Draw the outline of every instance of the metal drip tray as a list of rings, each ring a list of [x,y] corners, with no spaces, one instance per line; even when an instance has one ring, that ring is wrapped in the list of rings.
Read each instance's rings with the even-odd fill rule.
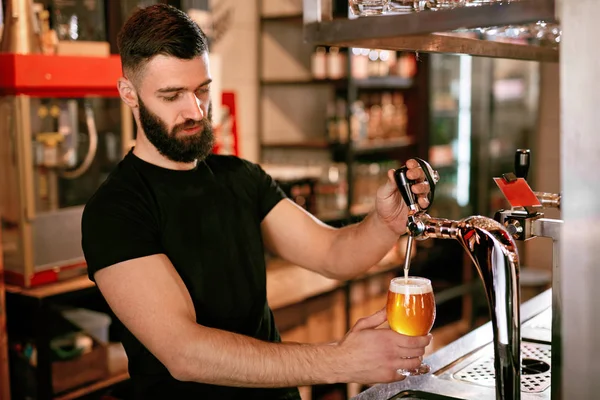
[[[521,329],[522,340],[531,340],[539,342],[551,343],[552,329],[552,309],[550,308],[522,324]]]
[[[551,384],[551,373],[550,369],[551,355],[551,345],[532,343],[522,343],[521,347],[522,353],[522,365],[521,388],[522,392],[527,393],[539,393],[543,392],[549,388]],[[477,359],[469,363],[465,366],[452,374],[453,379],[483,386],[494,387],[495,383],[493,347],[488,345],[477,355]]]
[[[522,327],[526,328],[535,329],[544,329],[551,330],[552,326],[552,309],[550,308],[545,311],[534,317],[522,324]]]

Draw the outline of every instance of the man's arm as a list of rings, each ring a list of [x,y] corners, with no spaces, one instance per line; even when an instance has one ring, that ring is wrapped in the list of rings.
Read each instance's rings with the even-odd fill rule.
[[[349,279],[363,272],[380,261],[393,246],[400,235],[404,234],[406,228],[408,207],[404,203],[395,183],[392,171],[388,171],[388,182],[377,191],[376,209],[359,223],[336,229],[322,223],[289,200],[281,201],[266,215],[261,226],[265,244],[272,252],[287,260],[328,277],[339,279]],[[412,190],[418,197],[419,204],[423,207],[429,205],[426,196],[430,187],[425,183],[419,183],[412,186]],[[410,180],[421,180],[425,175],[416,160],[409,160],[407,175]]]
[[[334,279],[349,279],[363,272],[380,261],[393,246],[398,239],[398,235],[391,230],[381,221],[376,212],[372,212],[361,222],[337,229],[325,224],[314,217],[290,200],[286,199],[277,204],[264,219],[261,226],[265,244],[273,253],[293,263]]]
[[[426,337],[414,338],[402,336],[388,329],[371,329],[385,321],[385,312],[378,313],[376,317],[359,322],[341,343],[313,345],[290,343],[269,343],[226,331],[205,327],[197,324],[193,304],[186,287],[169,260],[165,255],[154,255],[127,261],[99,270],[95,275],[96,283],[116,316],[166,367],[175,379],[229,386],[262,387],[285,387],[337,382],[390,382],[401,378],[394,372],[399,368],[416,368],[420,363],[418,358],[406,359],[421,356],[430,339]]]

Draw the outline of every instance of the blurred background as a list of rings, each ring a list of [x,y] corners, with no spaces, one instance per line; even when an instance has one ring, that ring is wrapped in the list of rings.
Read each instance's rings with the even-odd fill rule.
[[[0,337],[0,399],[124,399],[128,397],[127,359],[118,340],[120,325],[87,277],[80,247],[80,221],[83,205],[133,144],[135,129],[129,110],[122,106],[114,85],[121,72],[116,45],[116,33],[135,8],[164,1],[183,10],[198,22],[210,38],[210,60],[213,79],[213,121],[217,133],[216,154],[233,154],[258,163],[275,178],[290,198],[331,226],[341,227],[361,220],[373,209],[376,191],[389,169],[401,166],[412,157],[425,158],[441,176],[430,215],[454,219],[476,214],[492,217],[496,211],[509,206],[491,178],[513,171],[516,149],[531,149],[532,163],[527,182],[537,191],[559,193],[559,64],[379,49],[314,46],[303,41],[302,0],[35,0],[0,0],[0,22],[7,26],[7,7],[32,12],[42,46],[4,31],[0,63],[0,269],[5,268],[6,318],[0,321],[8,334]],[[366,274],[344,282],[329,280],[265,253],[268,263],[268,299],[284,340],[315,342],[338,340],[357,319],[384,307],[390,279],[400,274],[407,248],[404,235],[385,257]],[[435,339],[432,352],[490,320],[479,277],[457,241],[418,241],[412,253],[411,274],[431,278],[436,298],[437,316],[433,331]],[[521,246],[523,300],[540,293],[551,285],[551,243],[543,240]],[[507,28],[467,31],[462,35],[503,42],[531,41],[532,36],[555,44],[561,33],[537,24],[519,32]],[[356,384],[301,387],[303,399],[345,399],[365,389]],[[334,18],[349,18],[348,1],[333,1]],[[560,217],[559,211],[550,211],[547,216]]]

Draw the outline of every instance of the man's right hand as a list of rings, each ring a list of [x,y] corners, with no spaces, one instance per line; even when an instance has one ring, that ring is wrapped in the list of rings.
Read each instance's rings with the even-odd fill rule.
[[[360,319],[337,345],[342,353],[340,357],[343,363],[340,367],[345,381],[365,384],[386,383],[403,380],[405,377],[397,373],[397,369],[414,369],[420,366],[426,347],[431,341],[431,335],[416,337],[410,337],[395,332],[387,327],[376,330],[387,320],[385,308],[370,316]]]

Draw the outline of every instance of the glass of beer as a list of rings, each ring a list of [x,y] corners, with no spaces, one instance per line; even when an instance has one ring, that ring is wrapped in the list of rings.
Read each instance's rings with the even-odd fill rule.
[[[435,300],[430,280],[425,278],[409,276],[410,277],[398,277],[391,280],[388,292],[387,303],[386,307],[388,324],[392,330],[401,334],[409,336],[424,336],[429,334],[435,320],[436,312]],[[430,367],[426,364],[422,364],[419,368],[412,370],[399,369],[398,373],[405,376],[426,374],[430,371]]]

